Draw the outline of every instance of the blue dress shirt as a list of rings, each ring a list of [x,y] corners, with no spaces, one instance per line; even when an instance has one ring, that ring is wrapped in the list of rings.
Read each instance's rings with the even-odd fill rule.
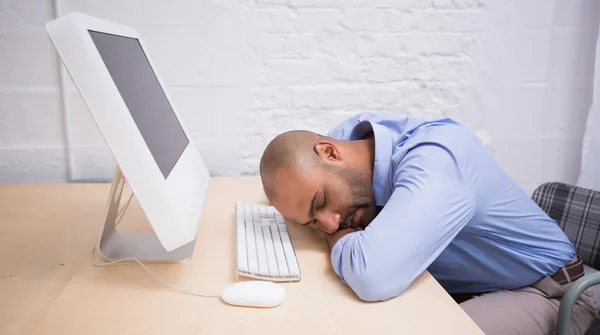
[[[477,293],[528,286],[546,276],[552,275],[562,266],[575,257],[574,247],[555,221],[545,214],[533,200],[509,178],[470,129],[449,118],[427,120],[370,112],[352,117],[333,129],[328,135],[333,138],[348,140],[360,139],[372,132],[375,140],[375,158],[372,184],[376,205],[384,207],[366,229],[343,236],[332,248],[331,261],[335,272],[363,301],[385,300],[401,294],[424,270],[428,270],[437,281],[450,293]]]

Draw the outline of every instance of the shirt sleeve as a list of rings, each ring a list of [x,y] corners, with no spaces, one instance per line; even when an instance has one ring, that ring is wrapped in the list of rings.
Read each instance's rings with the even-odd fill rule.
[[[473,216],[475,205],[475,198],[469,183],[462,178],[462,174],[458,164],[450,153],[438,146],[425,146],[406,155],[397,169],[392,195],[379,214],[365,230],[345,235],[332,247],[331,260],[335,272],[362,300],[369,301],[385,300],[399,295],[435,260]]]

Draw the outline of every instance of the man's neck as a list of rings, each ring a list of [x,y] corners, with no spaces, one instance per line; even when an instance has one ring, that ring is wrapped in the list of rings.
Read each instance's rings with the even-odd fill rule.
[[[375,140],[372,133],[368,135],[368,136],[361,140],[352,141],[353,148],[354,154],[353,154],[356,159],[354,163],[361,171],[367,172],[372,180],[374,168],[375,152]]]

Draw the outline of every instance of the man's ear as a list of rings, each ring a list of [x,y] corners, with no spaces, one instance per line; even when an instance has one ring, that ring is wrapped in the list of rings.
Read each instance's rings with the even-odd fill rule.
[[[329,161],[341,161],[341,154],[338,148],[331,142],[323,140],[324,141],[319,141],[314,145],[314,149],[316,153],[322,160]]]

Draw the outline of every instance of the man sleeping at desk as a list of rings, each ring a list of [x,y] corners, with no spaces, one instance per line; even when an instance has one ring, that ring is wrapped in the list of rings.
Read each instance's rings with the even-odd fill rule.
[[[426,269],[430,272],[486,334],[554,334],[560,300],[569,284],[584,274],[583,266],[570,242],[557,223],[544,213],[531,198],[508,177],[471,130],[451,119],[445,118],[429,120],[374,113],[362,113],[338,125],[326,136],[307,131],[290,131],[277,136],[265,149],[260,165],[260,173],[267,198],[284,217],[326,233],[334,272],[364,301],[382,301],[398,296]],[[574,308],[571,326],[575,334],[584,334],[598,313],[592,295],[585,291]]]

